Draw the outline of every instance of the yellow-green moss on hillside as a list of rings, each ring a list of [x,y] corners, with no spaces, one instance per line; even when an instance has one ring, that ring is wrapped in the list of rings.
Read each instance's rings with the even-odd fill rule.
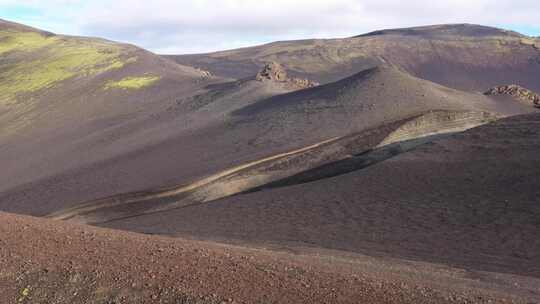
[[[0,32],[0,55],[12,51],[24,51],[29,52],[55,43],[59,40],[57,36],[48,36],[48,37],[36,32],[21,32],[5,30]]]
[[[22,32],[0,31],[0,55],[5,56],[9,59],[2,67],[0,74],[0,103],[8,103],[15,100],[19,94],[30,93],[52,87],[65,80],[76,77],[87,77],[115,69],[119,69],[129,63],[136,61],[136,57],[128,57],[121,46],[110,42],[94,39],[86,39],[52,36],[47,36],[32,32]]]
[[[150,86],[159,80],[161,78],[158,76],[142,76],[140,77],[127,77],[122,79],[118,81],[111,81],[106,84],[104,89],[109,89],[113,88],[120,89],[139,89]]]

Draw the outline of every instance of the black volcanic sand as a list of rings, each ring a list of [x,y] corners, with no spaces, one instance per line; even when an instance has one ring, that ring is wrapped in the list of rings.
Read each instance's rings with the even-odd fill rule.
[[[267,98],[257,99],[277,90],[271,82],[242,82],[231,87],[210,86],[210,91],[183,99],[155,115],[151,114],[128,124],[118,131],[118,138],[109,138],[109,129],[82,141],[71,141],[68,136],[55,138],[70,149],[66,151],[51,143],[36,151],[40,156],[33,159],[34,153],[23,154],[32,144],[8,146],[3,154],[9,166],[3,179],[13,182],[15,176],[30,181],[11,188],[4,184],[5,189],[0,195],[0,210],[42,216],[87,201],[117,194],[188,183],[217,172],[250,161],[300,148],[338,136],[344,136],[433,110],[484,111],[505,115],[534,111],[534,109],[517,103],[491,99],[481,94],[472,94],[446,88],[414,77],[392,68],[382,67],[364,71],[354,76],[335,83]],[[40,171],[54,172],[68,164],[74,167],[41,178]],[[97,157],[106,159],[87,164],[88,158]],[[16,158],[18,162],[10,162],[8,154]],[[55,157],[45,157],[55,151]],[[31,170],[39,160],[41,165]]]
[[[359,171],[310,183],[240,195],[206,204],[109,223],[108,227],[131,230],[155,234],[184,235],[254,244],[294,247],[302,246],[338,249],[366,254],[445,263],[472,271],[495,271],[540,277],[540,243],[537,236],[540,228],[540,189],[536,186],[540,172],[540,113],[506,119],[439,140]]]

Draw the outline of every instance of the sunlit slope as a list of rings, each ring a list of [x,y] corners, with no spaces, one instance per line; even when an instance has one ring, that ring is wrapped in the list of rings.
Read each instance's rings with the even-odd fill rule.
[[[194,69],[181,66],[133,46],[95,38],[85,38],[57,35],[8,22],[0,21],[0,124],[2,128],[0,137],[18,132],[25,128],[39,125],[38,118],[43,116],[42,108],[50,107],[50,103],[65,104],[84,97],[94,103],[114,98],[116,103],[126,99],[138,100],[142,90],[161,86],[171,82],[196,82],[203,75]],[[63,113],[70,109],[58,107],[47,111],[62,109]],[[91,105],[81,105],[86,108]]]
[[[0,160],[5,174],[1,184],[8,185],[17,181],[20,172],[32,172],[33,178],[100,160],[141,147],[153,140],[160,141],[160,136],[146,136],[139,134],[141,129],[161,128],[162,121],[156,119],[156,113],[162,113],[179,99],[194,94],[211,80],[202,72],[192,68],[180,65],[132,45],[122,44],[97,38],[87,38],[58,35],[9,22],[0,20],[0,147]]]
[[[135,62],[137,58],[133,53],[117,44],[102,40],[95,40],[80,38],[69,38],[44,34],[37,32],[21,32],[11,29],[2,29],[0,33],[0,56],[2,56],[2,80],[0,84],[0,101],[4,104],[10,104],[29,97],[34,93],[59,85],[64,81],[71,78],[78,78],[91,77],[109,71],[122,68],[127,64]]]

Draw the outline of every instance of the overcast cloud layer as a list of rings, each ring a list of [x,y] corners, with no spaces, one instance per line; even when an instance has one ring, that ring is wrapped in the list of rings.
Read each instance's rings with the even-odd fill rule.
[[[96,36],[135,44],[158,53],[185,53],[206,52],[240,47],[280,40],[311,38],[330,38],[351,36],[379,29],[445,23],[471,23],[495,26],[516,30],[529,35],[540,35],[540,0],[412,0],[407,1],[393,0],[245,0],[145,0],[86,1],[78,0],[0,0],[0,18],[23,23],[64,34]]]

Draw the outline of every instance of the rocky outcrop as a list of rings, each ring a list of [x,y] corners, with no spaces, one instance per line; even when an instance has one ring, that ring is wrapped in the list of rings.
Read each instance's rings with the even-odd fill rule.
[[[500,85],[502,86],[497,86],[491,89],[484,93],[486,95],[494,95],[492,96],[501,95],[506,95],[511,96],[523,102],[532,103],[535,107],[540,108],[540,95],[532,91],[522,87],[518,85]]]
[[[195,68],[200,75],[198,81],[201,82],[206,81],[211,78],[212,78],[212,74],[209,71],[201,69],[202,68]]]
[[[287,80],[288,78],[287,72],[281,64],[275,62],[271,62],[271,63],[266,64],[263,68],[256,76],[256,80],[259,81],[273,80],[274,81],[283,82]]]
[[[539,50],[540,50],[540,39],[536,38],[524,38],[520,40],[521,44],[531,46],[536,49]]]
[[[256,80],[261,82],[268,81],[273,81],[277,82],[282,83],[291,87],[300,88],[308,88],[320,85],[319,83],[313,82],[308,79],[296,78],[290,78],[285,68],[280,64],[276,62],[272,62],[266,64],[263,68],[255,77]]]
[[[406,142],[414,139],[425,138],[432,136],[461,132],[491,122],[495,121],[499,118],[496,115],[485,112],[471,111],[432,111],[417,117],[403,124],[386,137],[377,147],[381,147],[400,142]]]

